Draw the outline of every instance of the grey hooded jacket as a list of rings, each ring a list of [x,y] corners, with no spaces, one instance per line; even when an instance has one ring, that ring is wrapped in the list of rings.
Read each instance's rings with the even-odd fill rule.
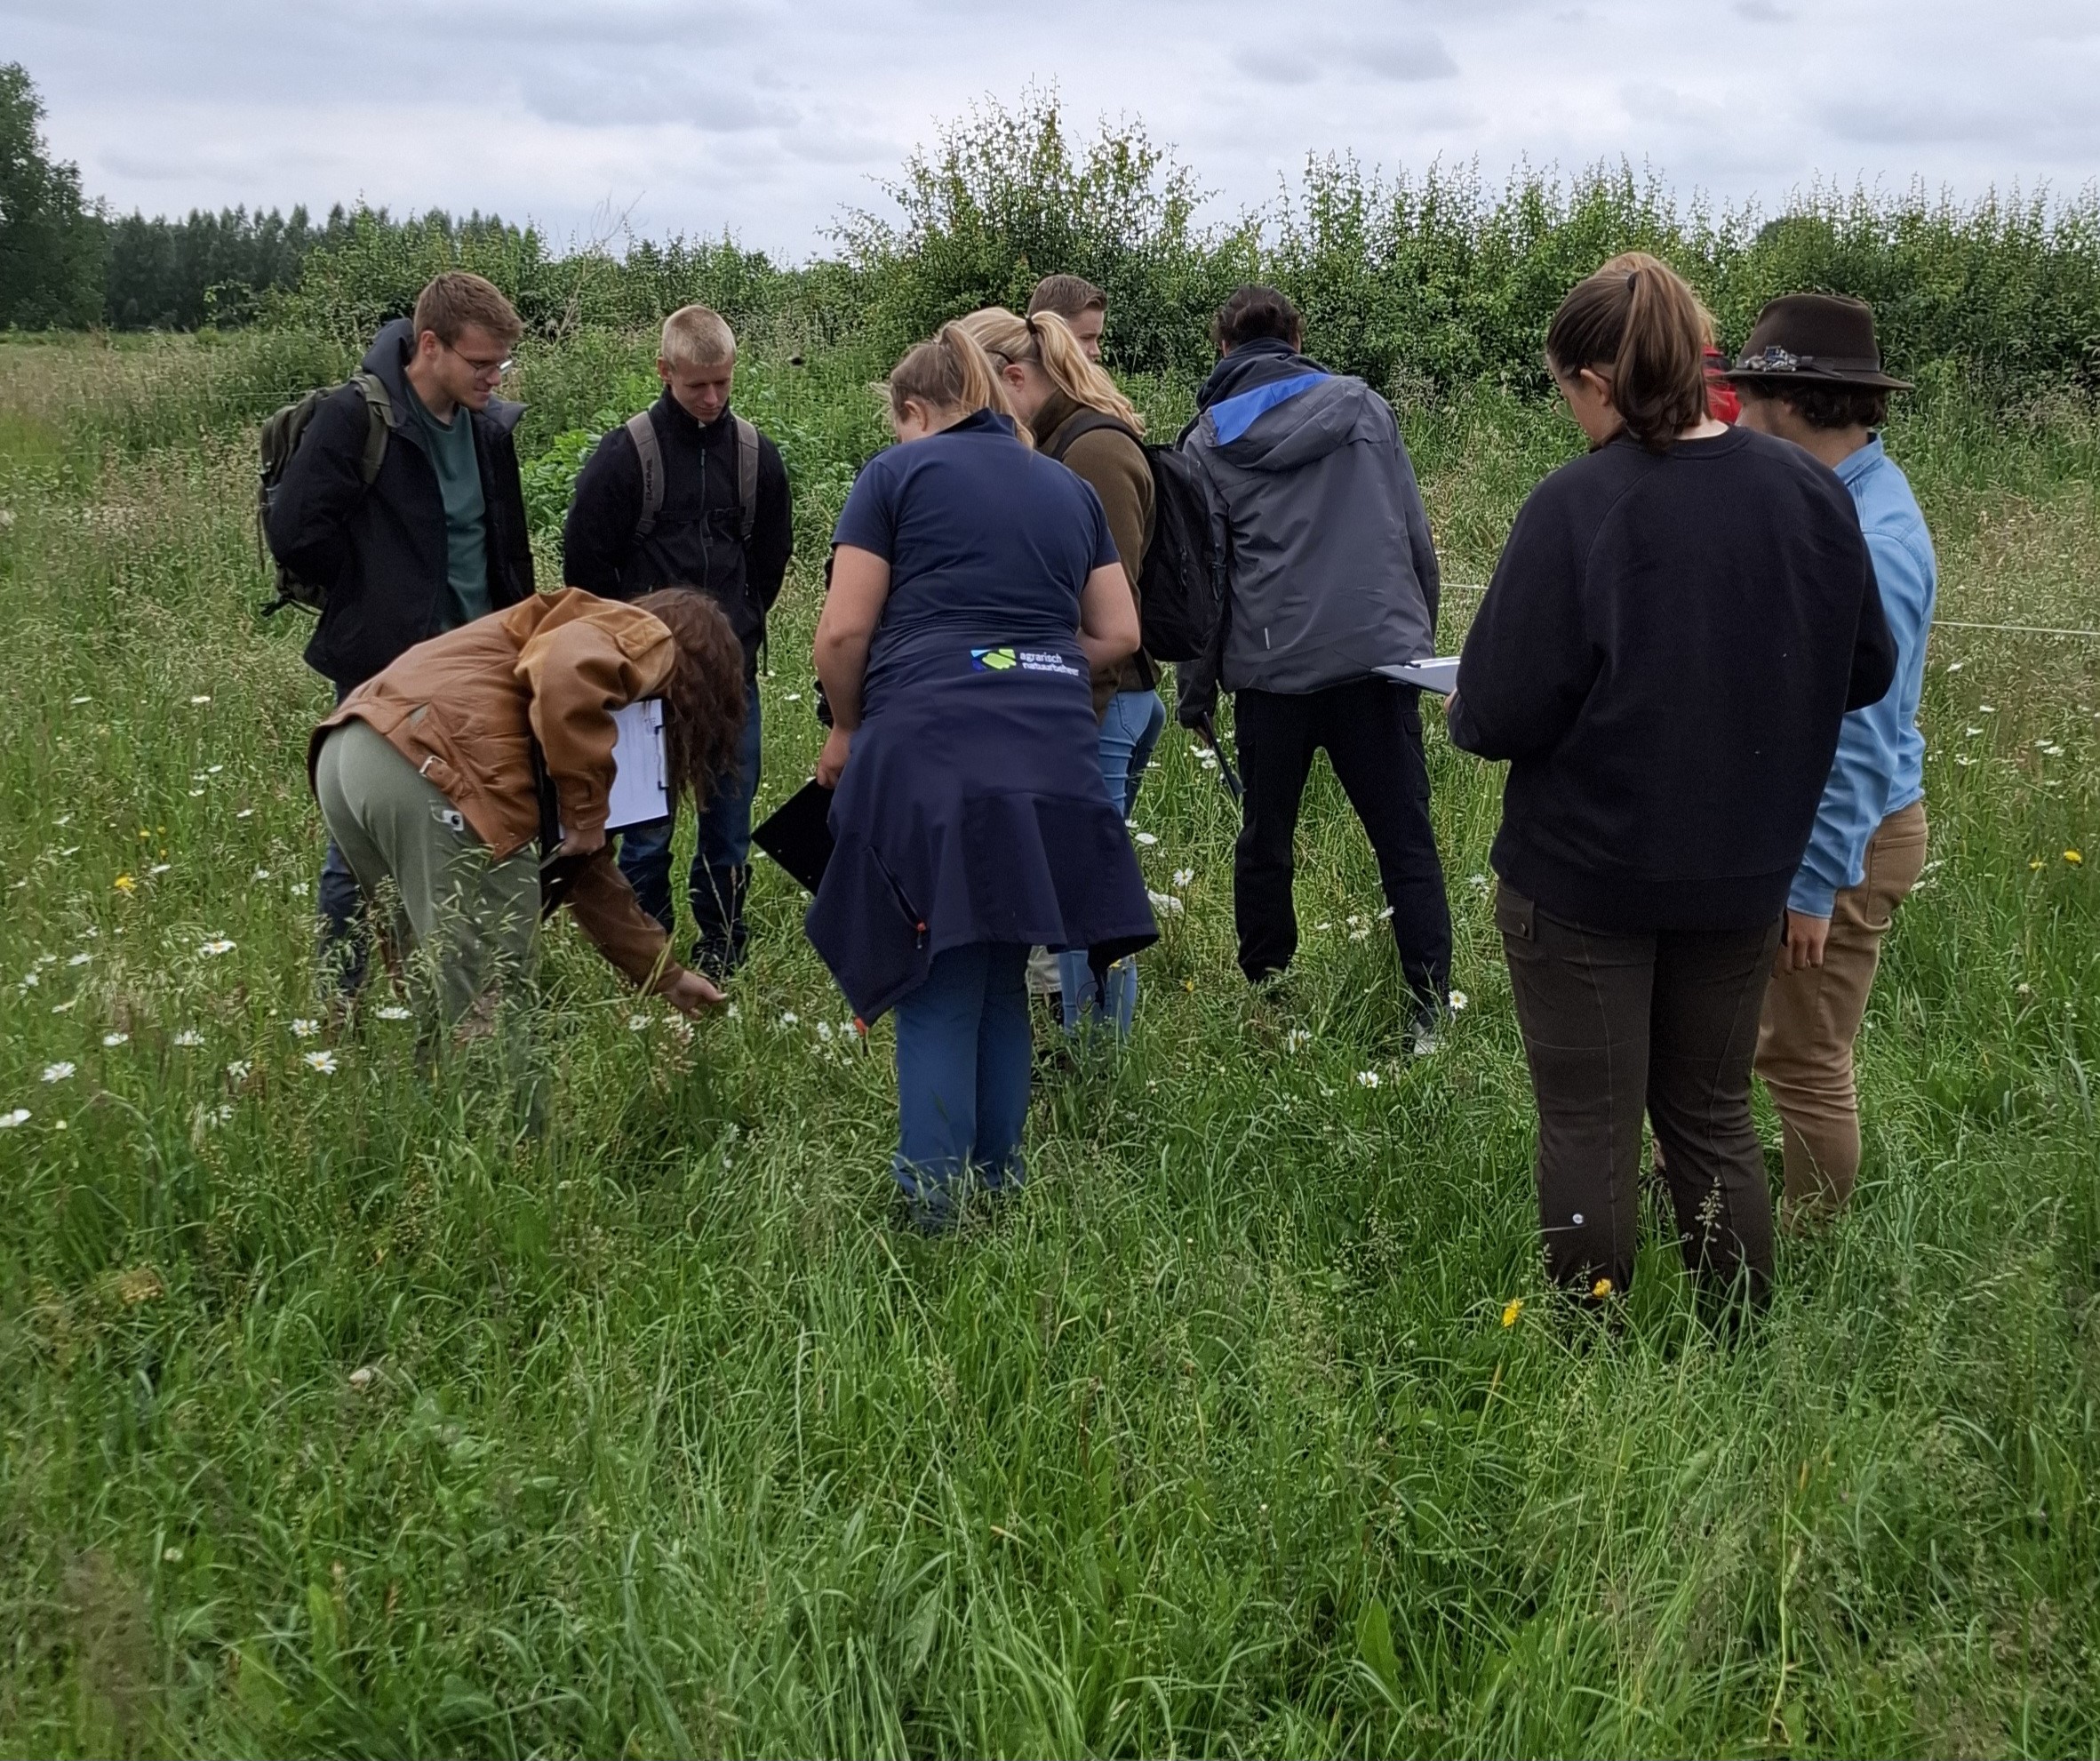
[[[1391,406],[1359,379],[1328,372],[1281,342],[1264,339],[1242,346],[1218,364],[1200,396],[1202,412],[1184,441],[1213,489],[1214,532],[1227,568],[1227,604],[1210,655],[1180,669],[1180,717],[1186,724],[1210,708],[1218,688],[1300,694],[1362,677],[1379,666],[1412,662],[1433,652],[1440,575],[1420,492]]]

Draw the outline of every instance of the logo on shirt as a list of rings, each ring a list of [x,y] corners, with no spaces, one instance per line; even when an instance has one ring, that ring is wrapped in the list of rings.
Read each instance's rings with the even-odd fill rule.
[[[1038,673],[1053,673],[1068,676],[1081,676],[1080,670],[1070,664],[1065,656],[1054,651],[1026,651],[1009,646],[971,649],[970,653],[974,671],[1006,672],[1018,669]]]

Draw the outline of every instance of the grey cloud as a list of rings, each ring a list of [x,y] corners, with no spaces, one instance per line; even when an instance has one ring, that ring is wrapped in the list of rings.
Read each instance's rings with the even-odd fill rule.
[[[1777,0],[1735,0],[1733,11],[1745,20],[1759,23],[1775,23],[1791,21],[1797,16],[1791,8],[1777,4]]]
[[[1233,66],[1246,76],[1262,84],[1290,86],[1307,84],[1320,78],[1321,70],[1310,57],[1294,51],[1250,44],[1236,49],[1232,55]]]
[[[521,82],[520,93],[530,110],[547,120],[590,127],[610,124],[679,123],[706,133],[731,133],[793,124],[799,117],[794,107],[776,98],[756,96],[744,81],[717,66],[703,77],[685,78],[678,67],[656,64],[643,69],[623,69],[584,63],[539,68]]]
[[[1837,139],[1895,147],[1990,143],[2002,148],[2015,142],[2027,148],[2054,145],[2088,150],[2100,143],[2100,127],[2088,92],[2064,94],[2031,90],[2022,100],[1994,105],[1930,92],[1848,92],[1824,97],[1813,108],[1817,119]]]
[[[1388,79],[1403,82],[1438,80],[1457,76],[1459,68],[1439,37],[1432,33],[1415,35],[1377,36],[1361,39],[1348,45],[1348,52],[1359,62]]]

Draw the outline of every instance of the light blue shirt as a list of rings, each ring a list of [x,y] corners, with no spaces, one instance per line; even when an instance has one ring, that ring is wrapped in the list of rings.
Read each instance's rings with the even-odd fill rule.
[[[1883,700],[1844,716],[1835,756],[1804,857],[1790,890],[1789,909],[1807,916],[1831,917],[1836,892],[1864,881],[1866,844],[1885,819],[1922,798],[1923,739],[1916,725],[1928,632],[1936,596],[1936,564],[1929,534],[1909,483],[1876,436],[1834,468],[1854,498],[1873,564],[1888,626],[1898,653],[1896,677]]]

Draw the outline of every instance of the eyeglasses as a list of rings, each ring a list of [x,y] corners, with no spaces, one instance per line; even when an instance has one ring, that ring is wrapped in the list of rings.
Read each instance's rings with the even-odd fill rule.
[[[471,369],[476,380],[499,379],[515,366],[515,357],[507,356],[491,362],[467,355],[452,344],[444,341],[442,346],[459,357]]]

